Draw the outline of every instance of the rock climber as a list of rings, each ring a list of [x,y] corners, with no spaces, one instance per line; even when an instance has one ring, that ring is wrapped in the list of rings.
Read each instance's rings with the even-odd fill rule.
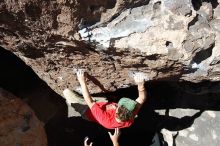
[[[84,98],[84,103],[86,103],[87,107],[87,108],[82,110],[80,113],[81,113],[83,118],[100,124],[104,127],[108,129],[121,128],[125,128],[131,126],[134,121],[135,116],[137,115],[139,110],[143,104],[146,100],[147,96],[147,93],[144,86],[144,82],[146,78],[147,77],[140,73],[135,73],[133,77],[136,84],[137,84],[139,97],[135,100],[133,100],[124,97],[120,99],[118,103],[110,102],[99,102],[94,101],[89,92],[86,82],[86,73],[84,70],[80,69],[77,72],[77,78],[81,86],[83,98]],[[76,96],[78,95],[68,89],[65,89],[63,93],[67,103],[69,104],[74,103],[75,98],[76,99],[82,99],[82,97]]]

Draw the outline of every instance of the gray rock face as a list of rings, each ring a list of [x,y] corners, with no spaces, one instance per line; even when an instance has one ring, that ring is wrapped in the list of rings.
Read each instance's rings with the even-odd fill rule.
[[[114,48],[117,50],[135,50],[144,56],[160,56],[154,61],[163,60],[173,60],[179,63],[178,65],[184,69],[180,78],[185,80],[197,82],[204,80],[210,80],[214,81],[218,80],[218,77],[209,76],[210,70],[215,69],[210,65],[210,61],[214,59],[219,52],[216,45],[218,41],[217,38],[219,34],[217,26],[218,20],[213,19],[213,9],[211,3],[203,2],[199,10],[195,11],[190,1],[168,1],[152,1],[147,5],[136,8],[126,10],[115,19],[109,23],[104,27],[100,27],[89,29],[86,32],[85,29],[79,31],[84,40],[98,43],[108,51],[109,48]],[[152,77],[154,78],[160,74],[155,64],[150,64],[147,58],[144,63],[149,67],[144,70],[153,70],[157,73]]]
[[[166,142],[168,143],[168,146],[174,146],[172,145],[183,146],[187,146],[191,145],[196,146],[208,146],[206,145],[218,146],[220,142],[220,139],[218,138],[219,132],[219,125],[216,123],[219,123],[219,112],[217,111],[206,111],[201,114],[201,116],[195,119],[190,127],[187,128],[179,131],[172,131],[165,129],[162,130],[162,133]],[[198,111],[199,110],[185,109],[176,109],[174,110],[170,110],[170,116],[181,118],[185,116],[191,116],[195,115]],[[163,111],[161,110],[160,109],[159,113],[163,115]]]
[[[192,82],[200,82],[205,80],[214,81],[220,81],[219,49],[220,43],[219,27],[220,13],[220,7],[218,3],[214,4],[210,2],[198,2],[187,0],[165,0],[161,1],[157,0],[132,0],[128,1],[122,0],[113,1],[105,0],[95,0],[83,1],[75,0],[67,1],[63,0],[51,1],[45,1],[35,0],[27,1],[20,0],[16,1],[0,1],[0,45],[14,53],[22,59],[27,64],[53,89],[61,95],[63,90],[67,87],[76,91],[80,88],[75,76],[72,71],[72,68],[79,67],[86,68],[90,76],[89,88],[92,93],[100,92],[105,89],[111,91],[121,88],[133,85],[135,83],[128,76],[128,71],[141,71],[152,80],[184,80]]]

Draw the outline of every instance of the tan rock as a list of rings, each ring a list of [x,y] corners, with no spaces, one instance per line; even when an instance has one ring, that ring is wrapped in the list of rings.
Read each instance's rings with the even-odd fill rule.
[[[0,89],[0,140],[0,144],[3,146],[12,146],[16,145],[29,146],[47,146],[47,139],[46,134],[44,130],[44,126],[37,118],[34,113],[26,103],[25,103],[20,99],[14,96],[1,88]]]

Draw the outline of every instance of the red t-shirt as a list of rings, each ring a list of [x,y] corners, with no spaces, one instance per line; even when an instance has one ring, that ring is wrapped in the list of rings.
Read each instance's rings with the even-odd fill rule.
[[[108,102],[96,102],[91,108],[90,110],[89,107],[87,111],[86,112],[86,116],[89,120],[100,124],[104,127],[108,129],[121,128],[125,128],[130,126],[134,121],[133,119],[128,121],[118,123],[115,119],[115,115],[116,109],[114,108],[108,108],[106,107],[112,106],[116,106],[117,104],[118,103]],[[137,114],[137,112],[134,113]]]

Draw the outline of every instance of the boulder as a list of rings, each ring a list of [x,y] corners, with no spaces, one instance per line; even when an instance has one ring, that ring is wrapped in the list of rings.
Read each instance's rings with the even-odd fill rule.
[[[179,128],[178,131],[176,130],[167,129],[165,128],[161,130],[161,132],[168,146],[174,146],[172,145],[183,146],[193,145],[196,146],[208,146],[206,145],[218,146],[220,140],[217,135],[218,135],[219,128],[220,128],[218,124],[219,120],[219,111],[212,111],[208,110],[204,112],[194,119],[194,116],[199,112],[198,110],[188,109],[173,109],[169,111],[169,115],[174,117],[178,119],[179,120],[179,127],[181,127],[180,125],[186,125],[187,121],[191,121],[192,122],[186,126],[188,127],[184,127],[184,129]],[[163,115],[164,110],[158,110],[159,113]],[[175,125],[174,123],[173,126]]]
[[[8,146],[47,146],[47,137],[45,132],[43,123],[39,121],[35,114],[26,103],[25,103],[20,99],[16,97],[10,93],[0,88],[0,136],[1,134],[0,141],[1,145]]]
[[[88,84],[91,93],[96,93],[104,91],[114,91],[120,88],[128,87],[134,85],[133,81],[128,75],[130,71],[140,71],[144,73],[152,80],[180,81],[184,80],[196,83],[204,81],[220,81],[220,73],[219,58],[220,54],[219,47],[219,7],[218,3],[183,0],[166,0],[162,1],[156,0],[117,0],[113,1],[107,0],[91,0],[87,1],[81,0],[61,0],[53,1],[31,0],[5,1],[0,1],[0,45],[15,54],[34,70],[38,76],[46,82],[53,90],[62,96],[62,91],[66,88],[70,88],[71,90],[80,91],[79,84],[73,71],[73,68],[85,68],[90,76]]]

